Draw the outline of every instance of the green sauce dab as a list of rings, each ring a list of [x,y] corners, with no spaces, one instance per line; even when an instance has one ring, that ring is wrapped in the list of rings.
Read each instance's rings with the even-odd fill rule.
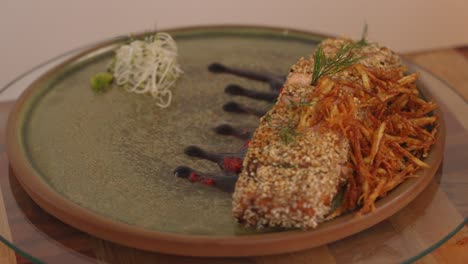
[[[109,73],[105,72],[102,72],[95,74],[90,80],[92,90],[97,93],[102,93],[108,90],[109,87],[113,80],[113,75]]]

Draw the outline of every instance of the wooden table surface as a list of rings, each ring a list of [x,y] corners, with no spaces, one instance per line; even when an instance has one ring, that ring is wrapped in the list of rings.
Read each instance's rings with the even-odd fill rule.
[[[465,222],[450,239],[444,240],[440,246],[436,243],[448,235],[468,217],[468,132],[465,126],[460,123],[460,114],[467,115],[468,85],[468,47],[455,49],[446,49],[405,55],[406,58],[428,70],[451,85],[466,104],[459,109],[443,107],[448,130],[445,156],[442,168],[426,190],[405,208],[393,216],[371,228],[355,235],[328,245],[299,252],[281,255],[223,259],[182,257],[141,251],[112,243],[86,234],[63,223],[51,216],[36,205],[26,194],[10,170],[5,150],[5,124],[12,102],[0,103],[0,234],[20,248],[47,263],[212,263],[275,263],[395,263],[407,260],[425,251],[431,251],[417,260],[416,263],[468,263],[468,226]],[[31,263],[0,243],[0,263]],[[452,102],[445,102],[448,106]]]

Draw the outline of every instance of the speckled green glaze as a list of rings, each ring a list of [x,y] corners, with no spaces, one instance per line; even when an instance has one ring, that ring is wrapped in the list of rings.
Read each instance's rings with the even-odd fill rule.
[[[51,78],[29,102],[23,118],[22,140],[30,161],[39,174],[54,190],[75,203],[110,219],[153,230],[186,234],[225,235],[249,233],[253,231],[238,227],[231,217],[231,196],[217,190],[174,177],[172,172],[178,165],[186,165],[206,172],[216,172],[220,169],[211,163],[186,157],[182,150],[189,145],[198,145],[217,152],[235,152],[244,144],[240,140],[215,134],[211,129],[217,125],[225,122],[247,127],[256,127],[258,120],[254,117],[224,113],[221,106],[231,99],[260,108],[267,108],[268,104],[242,98],[233,98],[223,92],[225,85],[234,83],[258,90],[266,91],[270,88],[265,84],[228,75],[218,75],[208,72],[207,65],[213,62],[220,62],[232,66],[287,75],[290,66],[303,56],[307,56],[313,49],[316,41],[310,36],[266,30],[245,31],[232,29],[223,32],[198,29],[173,33],[179,48],[179,61],[185,73],[173,88],[173,101],[168,109],[157,108],[150,96],[130,94],[115,86],[107,93],[95,95],[90,88],[89,80],[92,75],[105,69],[111,58],[113,52],[105,52],[85,59],[59,72]]]

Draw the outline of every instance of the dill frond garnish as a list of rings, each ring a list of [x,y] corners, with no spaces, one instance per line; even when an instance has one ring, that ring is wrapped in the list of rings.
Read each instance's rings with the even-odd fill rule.
[[[356,51],[369,44],[367,40],[368,28],[368,24],[365,22],[360,41],[354,42],[349,42],[340,47],[336,53],[334,57],[330,58],[327,57],[321,45],[319,45],[313,55],[314,59],[314,66],[313,68],[311,85],[316,85],[317,82],[321,77],[341,72],[342,71],[356,63],[364,57],[358,56]]]
[[[291,119],[287,124],[281,125],[275,125],[270,123],[271,119],[271,115],[268,113],[261,119],[263,119],[268,127],[277,131],[279,138],[287,145],[294,142],[296,137],[300,134],[300,133],[296,131],[294,127],[295,127]]]
[[[366,22],[364,25],[363,31],[361,35],[361,39],[357,42],[360,46],[365,46],[369,44],[367,41],[368,28],[368,24]]]
[[[299,102],[297,102],[289,98],[288,99],[290,104],[288,106],[289,108],[296,107],[294,108],[307,107],[314,106],[316,103],[316,101],[312,100],[313,101],[309,101],[302,99],[301,98]]]
[[[362,57],[357,55],[356,51],[363,47],[357,42],[350,42],[343,45],[337,52],[334,57],[330,58],[327,57],[322,47],[318,46],[313,55],[314,59],[314,65],[312,75],[312,80],[311,85],[315,85],[320,78],[324,76],[333,74],[338,73],[358,62]]]
[[[280,164],[279,167],[284,168],[298,168],[298,166],[297,165],[287,164]]]
[[[269,122],[270,122],[271,117],[269,113],[267,113],[263,118],[264,121],[270,126]]]
[[[299,133],[293,128],[289,126],[285,126],[280,129],[279,132],[280,139],[286,144],[292,143],[294,142],[296,137]]]

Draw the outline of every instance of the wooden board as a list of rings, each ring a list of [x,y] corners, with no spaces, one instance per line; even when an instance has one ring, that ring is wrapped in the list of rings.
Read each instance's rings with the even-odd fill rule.
[[[12,104],[3,102],[0,106],[0,184],[1,189],[0,210],[0,231],[3,236],[13,241],[16,245],[48,263],[190,263],[312,263],[390,263],[400,262],[416,252],[421,252],[430,247],[450,232],[468,216],[468,168],[466,160],[468,147],[468,133],[452,112],[445,115],[449,136],[446,143],[446,156],[443,167],[429,187],[414,201],[407,207],[392,217],[368,230],[329,245],[296,253],[264,257],[220,259],[180,257],[136,250],[92,237],[66,225],[41,210],[23,191],[9,169],[4,147],[4,131],[7,114]],[[407,55],[409,59],[421,65],[448,82],[467,100],[468,90],[465,79],[468,71],[468,63],[459,50],[444,50],[417,54]],[[433,251],[416,262],[418,263],[465,263],[468,259],[468,226],[465,225],[452,237]],[[0,244],[0,263],[29,263],[14,253]],[[462,108],[458,114],[466,112],[466,108]]]

